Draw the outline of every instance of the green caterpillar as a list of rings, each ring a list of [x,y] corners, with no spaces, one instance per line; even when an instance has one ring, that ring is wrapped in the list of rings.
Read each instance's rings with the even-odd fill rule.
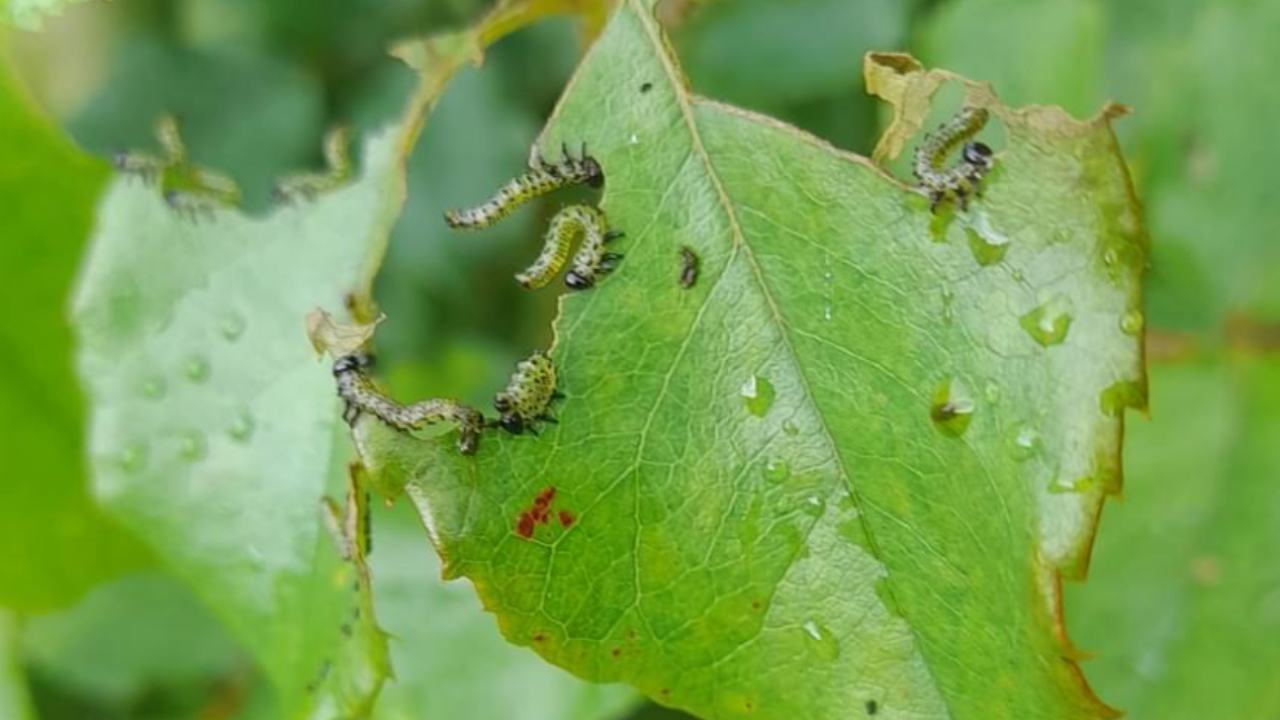
[[[450,227],[465,229],[479,229],[489,227],[509,214],[524,202],[573,184],[585,184],[594,188],[600,188],[605,180],[601,165],[589,155],[584,144],[580,158],[574,158],[565,145],[563,149],[563,160],[559,163],[551,163],[541,157],[523,174],[504,185],[492,198],[477,206],[470,208],[446,211],[445,218]]]
[[[549,413],[549,407],[552,401],[564,396],[556,390],[556,370],[550,358],[544,352],[538,351],[527,359],[519,363],[506,388],[495,396],[494,407],[501,414],[495,424],[513,434],[522,434],[526,429],[535,434],[534,423],[538,421],[557,422]]]
[[[343,419],[353,428],[361,414],[368,413],[391,427],[403,431],[415,430],[427,425],[443,422],[456,422],[459,428],[458,450],[465,455],[474,454],[477,450],[480,432],[484,425],[484,418],[478,411],[453,399],[429,399],[409,405],[402,405],[378,391],[368,376],[368,370],[372,365],[372,359],[369,355],[357,353],[338,358],[332,366],[339,396],[344,402]]]
[[[919,182],[919,187],[931,200],[931,211],[935,212],[940,204],[949,197],[954,198],[962,209],[967,209],[969,195],[978,193],[980,180],[995,166],[993,150],[983,142],[969,141],[986,125],[990,114],[985,108],[965,107],[954,117],[926,136],[914,153],[913,173]],[[947,156],[958,146],[962,145],[961,161],[953,167],[945,167]]]
[[[613,270],[619,260],[623,257],[620,253],[606,252],[606,244],[625,235],[621,232],[609,231],[604,213],[596,208],[584,205],[571,205],[560,210],[552,220],[545,236],[543,250],[533,264],[515,276],[518,283],[529,289],[540,288],[549,284],[565,265],[574,240],[581,236],[581,244],[573,259],[571,268],[564,281],[571,289],[585,289],[593,286],[600,276]]]

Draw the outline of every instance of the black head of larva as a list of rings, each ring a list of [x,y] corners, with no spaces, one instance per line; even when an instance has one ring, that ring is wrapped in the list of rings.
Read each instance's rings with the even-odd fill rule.
[[[962,150],[962,158],[964,161],[979,167],[990,168],[993,163],[993,151],[990,147],[983,143],[978,141],[973,141],[965,144]]]
[[[592,157],[584,155],[582,162],[586,175],[586,183],[590,188],[598,189],[603,186],[605,180],[603,171],[597,160]]]
[[[575,271],[571,271],[565,275],[565,284],[570,288],[576,290],[590,289],[594,284],[593,280],[582,275]]]
[[[338,376],[352,371],[361,372],[373,367],[374,361],[372,356],[364,353],[355,353],[340,357],[335,362],[333,366],[333,375]]]

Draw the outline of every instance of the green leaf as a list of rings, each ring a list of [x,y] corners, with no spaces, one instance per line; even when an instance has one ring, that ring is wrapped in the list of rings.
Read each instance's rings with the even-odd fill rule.
[[[0,586],[0,605],[25,611],[39,611],[72,602],[95,583],[148,560],[143,548],[95,508],[84,486],[81,421],[82,405],[71,362],[71,334],[66,318],[66,299],[92,219],[93,203],[107,176],[103,164],[84,157],[37,113],[6,67],[0,67],[0,204],[0,217],[4,217],[4,241],[0,243],[0,265],[11,270],[0,285],[0,305],[6,308],[6,320],[0,327],[0,454],[4,457],[6,481],[0,483]]]
[[[1121,322],[1139,308],[1144,239],[1107,115],[1081,123],[1052,108],[1011,110],[984,89],[943,72],[925,73],[905,56],[877,56],[867,66],[872,88],[901,109],[881,154],[887,158],[912,134],[941,83],[961,84],[972,103],[989,106],[1004,134],[997,169],[969,213],[930,215],[926,201],[872,164],[770,120],[690,96],[647,5],[629,1],[620,8],[576,75],[541,141],[547,149],[585,141],[608,173],[603,206],[613,226],[627,232],[620,269],[592,291],[563,298],[552,354],[566,398],[540,437],[487,434],[475,458],[458,456],[452,436],[419,439],[390,431],[367,416],[356,429],[363,457],[384,494],[409,494],[452,576],[468,576],[508,638],[589,679],[629,682],[660,701],[708,717],[843,718],[870,707],[887,716],[1096,718],[1110,715],[1085,685],[1061,629],[1059,578],[1082,575],[1101,502],[1116,486],[1123,406],[1143,399],[1140,343]],[[1019,322],[1038,308],[1052,330],[1068,317],[1066,336],[1045,344]],[[681,244],[701,255],[702,276],[691,291],[679,286]],[[525,538],[518,519],[549,498],[551,514]]]
[[[302,319],[315,306],[342,307],[344,295],[358,293],[371,251],[393,222],[404,192],[398,148],[403,130],[392,127],[365,144],[365,170],[356,182],[303,208],[284,208],[259,221],[230,210],[215,210],[216,217],[192,219],[169,208],[156,189],[128,179],[116,180],[106,195],[73,309],[81,341],[80,370],[93,402],[89,445],[96,493],[107,508],[151,544],[174,573],[190,584],[255,656],[278,689],[286,717],[298,716],[306,706],[349,715],[372,700],[387,670],[380,633],[371,617],[350,618],[369,588],[351,589],[356,575],[340,559],[321,525],[319,498],[340,481],[348,448],[336,431],[330,375],[307,345]],[[356,626],[350,640],[340,631],[347,623]]]
[[[1098,654],[1086,667],[1103,697],[1124,707],[1132,720],[1188,720],[1207,717],[1264,718],[1280,714],[1280,686],[1274,673],[1280,662],[1280,572],[1275,563],[1258,561],[1280,553],[1280,458],[1274,443],[1280,431],[1280,361],[1272,359],[1217,359],[1153,368],[1153,420],[1132,425],[1127,449],[1125,502],[1108,510],[1107,530],[1100,539],[1089,585],[1072,591],[1072,626],[1081,644]]]

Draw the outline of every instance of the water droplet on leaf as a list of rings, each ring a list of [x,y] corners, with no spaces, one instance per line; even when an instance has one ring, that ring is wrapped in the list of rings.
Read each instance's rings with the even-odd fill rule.
[[[194,461],[204,457],[206,450],[206,443],[203,434],[194,430],[183,433],[180,445],[180,454],[183,459],[189,461]]]
[[[827,628],[810,619],[803,624],[802,628],[809,645],[820,658],[829,661],[837,659],[840,654],[839,643]]]
[[[236,312],[232,311],[227,313],[223,318],[221,322],[220,329],[221,333],[226,340],[234,342],[242,336],[246,328],[246,322],[243,316]]]
[[[963,384],[956,380],[946,380],[939,385],[933,395],[930,417],[936,427],[945,434],[957,437],[961,435],[968,429],[974,409],[974,404]]]
[[[154,400],[158,400],[164,397],[167,391],[167,383],[162,377],[157,376],[146,379],[141,386],[141,392],[144,397]]]
[[[764,475],[765,479],[774,483],[781,483],[790,477],[790,470],[788,464],[782,460],[770,460],[765,467]]]
[[[205,358],[198,356],[191,356],[186,362],[184,366],[184,375],[191,381],[197,383],[201,383],[207,380],[210,375],[210,366],[208,362]]]
[[[1048,347],[1062,343],[1066,338],[1073,318],[1068,311],[1068,300],[1060,294],[1023,315],[1020,319],[1021,326],[1035,341],[1044,347]]]
[[[141,469],[145,463],[146,459],[146,446],[139,442],[135,442],[127,445],[121,450],[117,459],[119,467],[126,472],[135,472]]]
[[[1039,431],[1029,424],[1023,424],[1014,428],[1009,438],[1010,453],[1015,460],[1025,460],[1029,459],[1038,453],[1041,445],[1041,437]]]
[[[247,441],[252,436],[255,425],[254,418],[247,409],[237,414],[228,428],[228,435],[234,440],[241,442]]]
[[[774,401],[775,393],[773,386],[765,377],[754,375],[741,386],[740,393],[749,412],[754,416],[763,417]]]
[[[1123,332],[1132,336],[1136,336],[1140,334],[1144,326],[1144,318],[1142,313],[1137,310],[1131,310],[1123,315],[1120,322],[1120,326]]]

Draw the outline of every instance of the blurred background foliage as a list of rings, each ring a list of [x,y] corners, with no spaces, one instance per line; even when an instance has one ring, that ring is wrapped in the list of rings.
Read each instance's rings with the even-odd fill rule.
[[[862,88],[861,57],[867,50],[900,50],[993,85],[1009,104],[1053,103],[1086,117],[1111,97],[1137,109],[1117,124],[1153,236],[1147,319],[1153,420],[1130,419],[1126,499],[1106,510],[1089,583],[1068,588],[1067,615],[1074,640],[1098,657],[1084,666],[1099,696],[1137,718],[1275,718],[1280,706],[1280,460],[1280,212],[1274,175],[1280,156],[1274,130],[1280,118],[1280,2],[1273,0],[667,0],[660,9],[696,92],[780,117],[852,151],[869,155],[883,117]],[[27,23],[0,35],[8,66],[0,78],[0,292],[6,315],[0,330],[0,432],[6,469],[0,492],[0,628],[0,716],[58,718],[272,718],[272,693],[245,655],[184,587],[156,567],[148,550],[98,513],[86,488],[81,448],[83,419],[63,311],[113,151],[152,147],[152,122],[163,112],[179,116],[194,161],[231,174],[244,188],[248,213],[266,212],[273,178],[320,163],[320,135],[338,121],[366,132],[394,118],[414,82],[410,71],[385,53],[392,40],[459,27],[484,12],[484,0],[126,0],[78,3],[37,25],[26,12],[41,3],[9,0]],[[539,243],[536,230],[556,207],[547,203],[474,237],[447,233],[440,211],[483,197],[518,168],[583,49],[574,24],[553,19],[503,41],[451,84],[410,160],[408,200],[377,284],[377,300],[392,318],[378,334],[381,371],[396,396],[457,395],[484,405],[517,359],[549,342],[557,289],[528,294],[508,281]],[[413,521],[399,511],[378,511],[375,594],[382,620],[402,648],[440,640],[418,627],[429,614],[445,615],[457,641],[394,654],[399,680],[388,686],[378,714],[390,717],[501,717],[500,707],[468,705],[495,693],[537,701],[569,678],[505,643],[464,584],[444,585]],[[546,717],[676,716],[623,698],[594,701]]]

